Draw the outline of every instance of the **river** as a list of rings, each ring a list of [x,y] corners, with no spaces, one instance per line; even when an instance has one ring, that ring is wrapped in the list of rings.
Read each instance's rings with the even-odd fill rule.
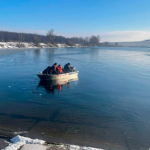
[[[62,48],[17,50],[0,50],[0,66],[1,70],[0,79],[0,135],[14,136],[19,134],[33,138],[39,138],[54,141],[93,147],[110,149],[113,147],[117,149],[146,149],[150,148],[150,83],[150,48],[133,48],[123,47],[103,48],[95,47],[93,48]],[[42,84],[36,74],[56,62],[63,66],[69,62],[79,71],[79,79],[74,81],[69,81],[64,84],[56,85]]]

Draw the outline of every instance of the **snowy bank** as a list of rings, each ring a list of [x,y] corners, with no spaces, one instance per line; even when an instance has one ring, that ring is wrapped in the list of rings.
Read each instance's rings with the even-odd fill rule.
[[[0,42],[0,49],[12,49],[16,48],[14,49],[19,48],[52,48],[61,47],[59,48],[64,47],[70,47],[69,45],[65,44],[52,44],[48,43],[50,44],[42,43],[34,44],[36,43],[31,43],[21,42],[23,43],[15,42]],[[74,44],[76,45],[71,47],[82,47],[80,44]]]
[[[63,150],[103,150],[101,149],[89,147],[82,147],[75,145],[64,144],[56,145],[52,144],[44,145],[45,143],[45,141],[37,139],[32,139],[30,138],[17,135],[17,136],[11,139],[11,144],[10,142],[9,146],[2,150],[17,150],[21,148],[21,150],[27,150],[31,149],[42,150],[52,149],[57,150],[61,148]]]
[[[20,136],[19,135],[11,139],[11,142],[13,143],[9,144],[10,145],[3,150],[17,150],[22,146],[26,144],[40,144],[40,145],[45,143],[45,141],[37,139],[31,139],[26,137]]]

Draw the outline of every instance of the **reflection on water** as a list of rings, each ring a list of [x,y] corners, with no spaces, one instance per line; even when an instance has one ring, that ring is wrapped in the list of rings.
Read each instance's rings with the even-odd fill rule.
[[[35,49],[34,52],[35,56],[39,57],[40,56],[41,50],[39,49]]]
[[[51,81],[40,80],[39,85],[38,83],[38,87],[43,87],[49,92],[54,94],[55,90],[61,91],[64,86],[67,87],[69,87],[70,83],[70,82],[77,81],[78,81],[78,78],[73,78],[75,79],[63,80],[49,80]]]

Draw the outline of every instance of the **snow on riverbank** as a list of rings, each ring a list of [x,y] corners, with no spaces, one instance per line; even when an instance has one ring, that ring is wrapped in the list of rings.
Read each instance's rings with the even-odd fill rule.
[[[19,48],[49,48],[64,47],[71,47],[65,44],[49,44],[41,43],[37,44],[37,45],[33,43],[29,43],[23,42],[22,43],[16,42],[0,42],[0,49],[12,49],[16,48],[14,49]],[[81,45],[79,44],[74,44],[76,45],[72,47],[81,47]]]
[[[45,143],[45,141],[36,139],[32,139],[25,137],[19,136],[19,135],[11,139],[11,142],[13,143],[9,144],[10,145],[3,150],[18,150],[19,148],[27,143],[30,144],[40,144],[40,145]]]
[[[45,141],[37,139],[32,139],[30,138],[17,135],[17,136],[11,139],[11,144],[10,142],[9,146],[2,150],[17,150],[21,148],[21,150],[27,150],[31,149],[42,150],[47,150],[49,149],[54,150],[52,149],[57,150],[61,148],[63,150],[103,150],[101,149],[89,147],[82,147],[75,145],[64,144],[58,145],[48,144],[50,145],[44,145],[45,143]]]

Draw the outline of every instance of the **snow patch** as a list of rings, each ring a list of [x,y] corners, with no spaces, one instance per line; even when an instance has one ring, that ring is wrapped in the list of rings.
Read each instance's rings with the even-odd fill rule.
[[[82,147],[75,145],[65,145],[65,147],[66,147],[70,150],[103,150],[105,149],[101,149],[89,147]]]
[[[20,150],[27,150],[31,149],[40,150],[44,150],[53,148],[57,150],[59,149],[66,150],[105,150],[103,149],[88,147],[82,147],[75,145],[65,144],[57,145],[59,146],[51,144],[46,146],[47,145],[42,145],[46,142],[45,141],[37,139],[32,139],[27,137],[19,136],[19,135],[11,139],[11,144],[10,142],[9,146],[2,150],[17,150],[22,147],[22,149]]]
[[[19,135],[11,139],[11,142],[13,143],[9,144],[10,145],[3,150],[17,150],[22,146],[26,144],[37,144],[41,145],[45,143],[45,141],[37,139],[33,139],[21,136],[19,136]]]
[[[45,142],[45,141],[37,139],[32,139],[27,137],[19,136],[19,135],[11,139],[11,141],[12,143],[21,142],[19,141],[24,142],[30,144],[44,144]]]
[[[35,145],[29,144],[25,144],[22,148],[21,150],[47,150],[47,146],[41,145],[39,145],[35,144],[37,145],[33,144]]]

